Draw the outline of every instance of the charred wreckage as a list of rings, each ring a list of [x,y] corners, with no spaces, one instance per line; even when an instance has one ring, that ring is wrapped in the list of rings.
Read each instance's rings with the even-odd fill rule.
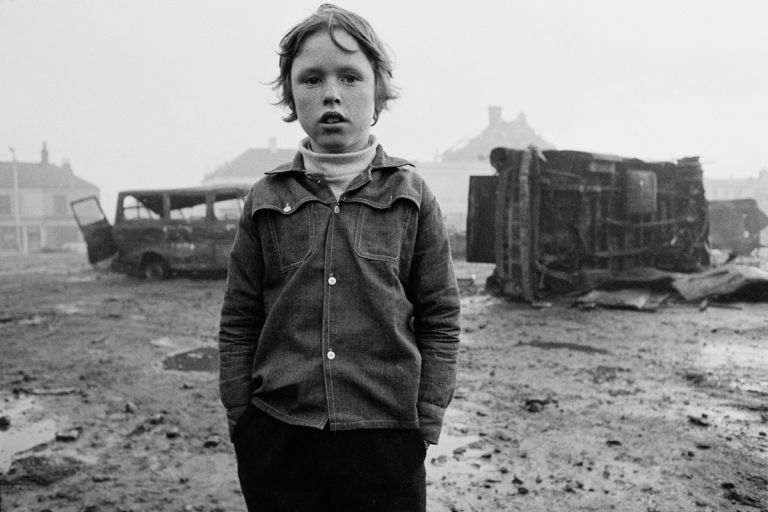
[[[485,283],[489,292],[533,302],[553,295],[588,291],[616,281],[659,282],[683,281],[697,273],[707,274],[707,278],[692,285],[689,278],[684,298],[697,299],[715,293],[725,280],[734,285],[734,276],[715,272],[717,284],[711,278],[710,218],[716,218],[716,243],[726,250],[744,254],[759,246],[759,231],[768,225],[768,218],[749,200],[710,205],[705,196],[702,169],[698,157],[681,158],[676,162],[647,162],[639,159],[575,151],[495,148],[489,159],[497,174],[491,176],[471,176],[467,220],[467,262],[495,263],[495,270]],[[763,289],[768,285],[768,273],[757,267],[737,272],[741,281],[757,279]]]

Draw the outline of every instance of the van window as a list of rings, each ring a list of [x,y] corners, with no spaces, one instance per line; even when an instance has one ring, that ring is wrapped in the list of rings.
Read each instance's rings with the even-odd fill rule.
[[[179,220],[186,221],[203,220],[207,217],[206,206],[206,196],[204,193],[197,195],[170,195],[170,202],[169,216],[171,220]]]
[[[126,220],[151,219],[160,219],[162,215],[162,195],[127,195],[123,197],[122,206],[123,218]]]
[[[214,217],[217,220],[229,220],[238,219],[242,211],[243,204],[243,200],[242,196],[233,192],[228,193],[220,193],[215,195],[213,207]]]

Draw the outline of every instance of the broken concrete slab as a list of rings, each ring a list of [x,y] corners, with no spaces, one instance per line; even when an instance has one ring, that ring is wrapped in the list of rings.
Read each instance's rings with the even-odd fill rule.
[[[664,301],[668,298],[669,294],[648,289],[640,288],[628,288],[626,289],[619,289],[610,291],[606,290],[593,290],[583,296],[576,299],[575,304],[580,307],[588,308],[597,305],[614,308],[630,309],[642,311],[654,311],[658,309]]]
[[[65,395],[77,393],[79,390],[73,387],[66,387],[64,388],[16,388],[15,391],[21,392],[32,395]]]
[[[67,442],[73,442],[77,441],[80,437],[83,431],[82,427],[74,427],[69,429],[61,431],[57,431],[55,437],[56,441]]]
[[[89,462],[72,454],[65,454],[49,452],[32,454],[15,460],[3,480],[9,485],[34,485],[47,486],[70,476],[81,469]]]
[[[672,286],[687,300],[693,301],[711,297],[721,297],[737,300],[758,301],[768,301],[768,272],[757,267],[736,265],[727,265],[694,274],[687,275],[673,281]]]
[[[658,269],[653,267],[635,267],[621,273],[612,274],[599,283],[595,288],[608,291],[612,290],[632,288],[639,289],[650,289],[658,291],[673,291],[672,284],[675,280],[684,277],[686,274]]]

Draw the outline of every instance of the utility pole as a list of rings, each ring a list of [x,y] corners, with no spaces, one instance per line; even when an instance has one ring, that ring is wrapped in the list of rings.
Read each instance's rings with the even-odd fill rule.
[[[15,150],[13,147],[8,147],[12,155],[13,190],[14,194],[14,215],[16,231],[16,236],[17,250],[20,252],[24,252],[23,248],[22,229],[20,219],[20,195],[18,177],[18,165]]]

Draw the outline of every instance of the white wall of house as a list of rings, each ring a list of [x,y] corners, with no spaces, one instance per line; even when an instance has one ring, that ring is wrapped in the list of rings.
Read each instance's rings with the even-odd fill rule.
[[[52,189],[19,189],[21,250],[25,252],[35,252],[44,248],[59,249],[65,246],[77,246],[83,244],[83,239],[69,205],[71,201],[93,195],[99,196],[98,188],[76,188]],[[16,231],[14,190],[10,189],[0,189],[0,196],[10,196],[11,212],[0,212],[0,250],[15,248]],[[66,209],[61,210],[63,200]]]
[[[468,210],[469,180],[471,175],[495,175],[495,170],[487,160],[469,163],[453,162],[416,162],[416,172],[421,175],[436,197],[448,229],[452,232],[463,233],[466,229],[466,222]]]

